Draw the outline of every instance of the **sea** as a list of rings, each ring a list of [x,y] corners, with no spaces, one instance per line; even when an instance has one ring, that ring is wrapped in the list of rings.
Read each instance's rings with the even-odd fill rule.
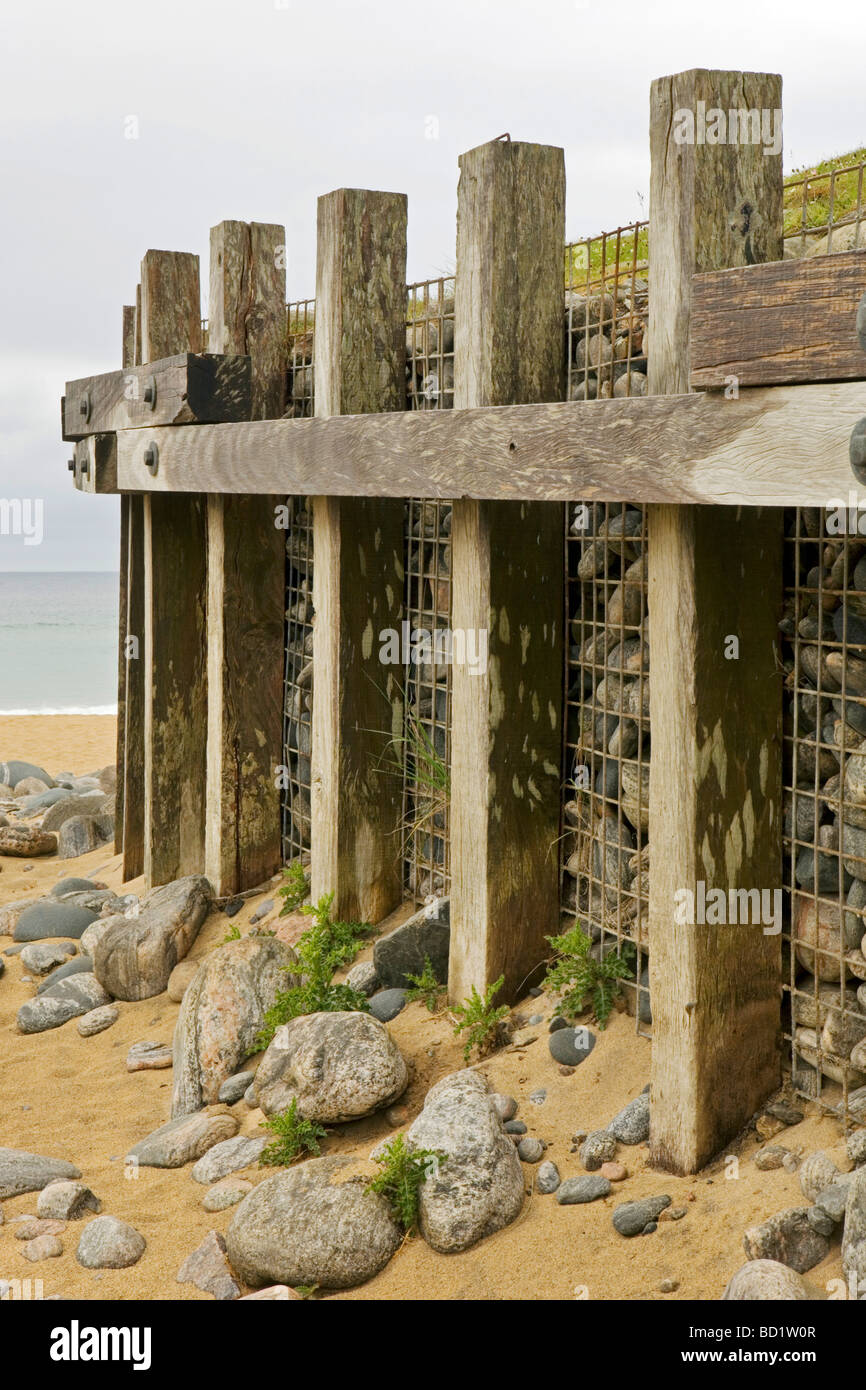
[[[0,716],[32,714],[117,714],[118,614],[118,573],[105,572],[0,572]]]

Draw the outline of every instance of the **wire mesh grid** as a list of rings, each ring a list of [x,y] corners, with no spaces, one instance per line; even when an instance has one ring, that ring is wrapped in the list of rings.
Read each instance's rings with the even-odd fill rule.
[[[784,926],[783,1033],[794,1089],[842,1117],[866,1123],[866,955],[863,950],[866,903],[866,820],[859,778],[866,765],[866,553],[864,512],[844,506],[827,510],[796,508],[786,509],[785,602],[780,628],[784,678]],[[820,174],[810,173],[785,183],[785,255],[796,259],[866,247],[865,161],[847,161]]]
[[[785,256],[793,258],[866,248],[866,160],[856,162],[840,163],[820,173],[810,172],[786,181],[784,222]]]
[[[281,798],[282,856],[285,863],[309,855],[311,824],[311,764],[313,676],[313,534],[311,500],[300,495],[286,498],[286,615],[284,697],[284,771]],[[314,398],[314,366],[313,347],[314,301],[304,300],[287,304],[287,417],[311,416]]]
[[[405,530],[404,630],[409,636],[402,756],[403,778],[403,867],[405,891],[417,904],[449,892],[451,715],[451,506],[448,502],[416,498],[407,500]],[[407,303],[407,407],[410,411],[453,408],[454,362],[454,277],[442,277],[408,286]]]
[[[649,642],[646,588],[646,525],[644,509],[626,504],[575,502],[566,507],[566,700],[564,785],[561,849],[561,908],[564,918],[578,921],[592,939],[596,954],[625,953],[635,975],[624,991],[638,1032],[646,1035],[651,1020],[647,964],[649,736]],[[566,246],[565,333],[568,399],[583,400],[646,394],[645,344],[648,306],[646,222]]]
[[[866,1122],[866,956],[863,951],[866,922],[866,540],[858,539],[857,525],[864,514],[840,509],[791,509],[786,521],[786,601],[780,626],[786,691],[784,741],[784,839],[787,887],[783,1025],[795,1089],[841,1115]],[[854,535],[844,534],[853,519]]]

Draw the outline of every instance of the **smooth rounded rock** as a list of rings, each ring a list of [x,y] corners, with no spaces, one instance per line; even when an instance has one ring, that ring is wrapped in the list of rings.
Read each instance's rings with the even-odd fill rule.
[[[81,1016],[78,1021],[77,1030],[82,1037],[94,1036],[105,1030],[116,1022],[119,1017],[119,1010],[112,1003],[96,1008]]]
[[[202,1205],[206,1211],[213,1213],[225,1210],[240,1203],[248,1193],[253,1190],[253,1184],[247,1180],[235,1177],[227,1177],[214,1184],[205,1194]]]
[[[560,1175],[555,1163],[549,1160],[540,1164],[536,1177],[536,1190],[540,1193],[545,1195],[554,1193],[559,1187],[561,1182]]]
[[[66,938],[76,940],[80,938],[83,932],[96,918],[98,914],[91,910],[66,903],[45,900],[28,907],[18,918],[13,934],[13,939],[18,942],[34,942],[47,939]]]
[[[613,1212],[613,1224],[618,1233],[627,1237],[633,1237],[643,1233],[648,1225],[655,1225],[661,1212],[671,1205],[671,1198],[667,1195],[659,1195],[621,1204]]]
[[[101,1209],[101,1202],[86,1184],[73,1180],[61,1180],[50,1183],[40,1192],[37,1202],[37,1212],[40,1218],[56,1219],[65,1221],[79,1219],[90,1212],[99,1213]]]
[[[285,1112],[296,1099],[299,1114],[324,1124],[347,1121],[386,1108],[402,1095],[408,1080],[407,1065],[385,1026],[373,1017],[356,1011],[302,1015],[279,1028],[260,1063],[254,1085],[257,1104],[269,1115]]]
[[[407,1000],[407,990],[399,988],[391,988],[379,991],[370,998],[369,1005],[372,1016],[383,1023],[387,1023],[397,1016],[405,1007]]]
[[[160,1168],[176,1168],[195,1161],[216,1144],[234,1137],[238,1128],[238,1121],[231,1115],[224,1114],[210,1115],[202,1113],[172,1119],[132,1147],[126,1157],[135,1164]]]
[[[585,1060],[594,1047],[596,1039],[594,1034],[585,1027],[565,1027],[550,1034],[548,1044],[551,1056],[560,1064],[575,1067]]]
[[[517,1147],[518,1156],[524,1162],[534,1164],[540,1161],[545,1151],[545,1144],[535,1136],[527,1136],[521,1140]]]
[[[147,1243],[143,1236],[129,1224],[112,1215],[102,1215],[95,1218],[86,1225],[79,1240],[76,1255],[78,1261],[84,1268],[95,1269],[107,1268],[116,1269],[129,1267],[137,1263],[144,1253]]]
[[[366,1191],[366,1180],[359,1178],[333,1182],[348,1161],[332,1157],[312,1158],[294,1168],[276,1173],[259,1184],[237,1207],[227,1232],[227,1253],[231,1265],[248,1285],[316,1285],[328,1289],[350,1288],[367,1281],[384,1268],[403,1240],[403,1233],[395,1221],[384,1197]]]
[[[0,1148],[0,1200],[43,1189],[49,1183],[59,1179],[79,1179],[82,1175],[75,1166],[65,1161],[10,1148]]]
[[[255,1078],[255,1073],[251,1071],[241,1071],[227,1078],[220,1086],[217,1098],[219,1102],[231,1105],[242,1099]]]
[[[803,1280],[797,1272],[778,1261],[767,1259],[755,1259],[745,1264],[731,1277],[722,1296],[724,1301],[809,1301],[809,1295]]]
[[[559,1204],[565,1205],[589,1203],[607,1197],[611,1191],[611,1184],[609,1180],[599,1175],[573,1177],[564,1180],[558,1188],[556,1194],[556,1199]]]
[[[68,957],[75,954],[77,947],[73,942],[35,941],[27,943],[19,956],[23,965],[31,974],[44,975],[65,962]]]
[[[603,1164],[614,1159],[617,1151],[617,1142],[616,1137],[603,1129],[589,1134],[580,1147],[579,1157],[582,1164],[588,1171],[598,1171]]]
[[[238,1171],[257,1163],[262,1152],[270,1140],[265,1136],[253,1136],[237,1135],[213,1146],[197,1161],[191,1172],[192,1179],[204,1185],[210,1185],[234,1172]]]

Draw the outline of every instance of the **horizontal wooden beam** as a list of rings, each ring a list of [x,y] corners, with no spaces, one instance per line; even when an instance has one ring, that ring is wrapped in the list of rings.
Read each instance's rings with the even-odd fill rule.
[[[63,407],[63,436],[67,441],[121,429],[249,419],[252,400],[250,356],[184,353],[142,366],[132,366],[120,371],[80,379],[66,383]]]
[[[72,474],[76,489],[83,492],[98,494],[113,494],[119,491],[117,479],[117,435],[113,433],[102,433],[77,441],[73,447],[73,454],[69,461],[69,470]]]
[[[742,386],[866,379],[866,354],[858,342],[856,320],[858,305],[866,287],[866,250],[793,261],[779,261],[694,275],[690,343],[692,387],[724,387],[732,376]]]
[[[122,431],[117,434],[117,479],[121,491],[249,493],[567,501],[581,499],[767,506],[826,505],[855,486],[847,449],[854,424],[866,414],[866,386],[856,383],[748,389],[731,401],[717,393],[588,402],[533,404],[435,412],[413,412]],[[155,443],[159,455],[156,473],[145,466],[145,450]]]

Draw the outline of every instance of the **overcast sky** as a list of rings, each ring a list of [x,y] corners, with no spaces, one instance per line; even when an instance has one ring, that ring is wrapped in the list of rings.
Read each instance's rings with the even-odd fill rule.
[[[434,0],[430,3],[388,0],[147,0],[146,4],[5,0],[0,85],[2,120],[2,304],[0,308],[0,498],[44,498],[45,538],[40,546],[25,546],[22,537],[0,535],[0,569],[116,569],[118,500],[78,496],[70,486],[59,428],[59,399],[65,379],[120,367],[121,305],[133,301],[141,257],[148,247],[199,252],[206,292],[208,228],[225,217],[286,224],[290,298],[314,294],[316,197],[343,185],[405,191],[409,198],[409,279],[421,279],[453,268],[458,153],[509,130],[513,138],[564,145],[568,183],[568,236],[592,235],[645,215],[649,178],[647,131],[648,91],[653,77],[695,66],[781,71],[784,81],[786,170],[866,143],[866,3],[841,0],[822,10],[813,0],[725,0],[714,5],[682,0]]]

